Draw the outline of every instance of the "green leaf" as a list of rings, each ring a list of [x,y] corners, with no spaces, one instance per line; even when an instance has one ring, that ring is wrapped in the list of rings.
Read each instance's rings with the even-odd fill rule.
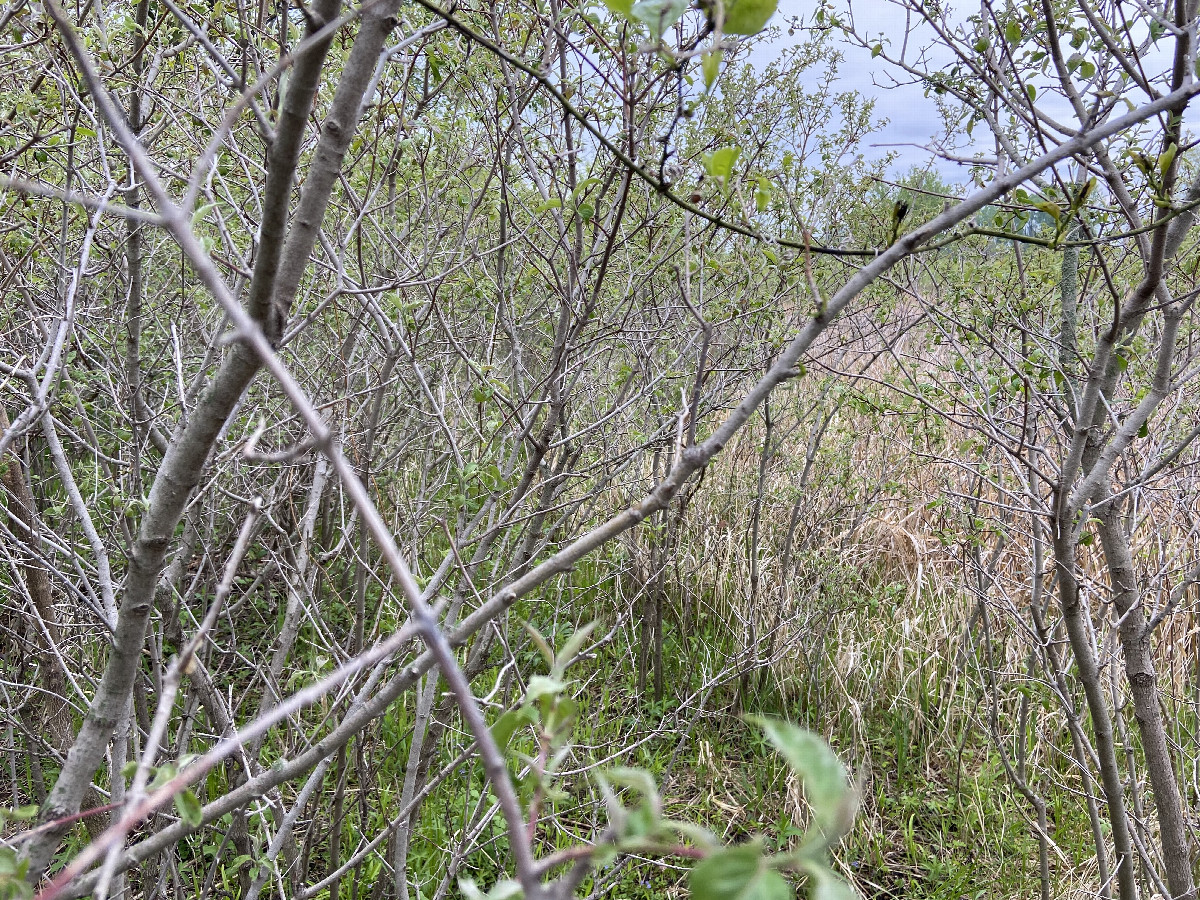
[[[595,211],[593,204],[586,202],[578,204],[577,211],[580,217],[584,222],[588,222],[594,217]]]
[[[546,721],[546,729],[554,735],[552,746],[559,747],[572,735],[569,726],[575,719],[578,712],[578,704],[573,698],[560,698],[548,715]]]
[[[39,811],[39,806],[35,804],[31,804],[18,807],[14,809],[0,809],[0,826],[9,821],[30,821],[36,818]]]
[[[210,211],[216,207],[217,203],[208,203],[197,208],[192,217],[191,222],[191,227],[193,231],[204,219]]]
[[[606,782],[633,789],[657,807],[659,801],[657,784],[650,773],[643,769],[630,767],[616,767],[603,773],[603,777]]]
[[[629,812],[625,820],[622,837],[635,840],[653,835],[658,829],[659,821],[656,811],[652,806],[645,804]]]
[[[1178,143],[1171,143],[1158,158],[1158,167],[1160,175],[1165,177],[1175,158],[1178,150]]]
[[[531,678],[527,687],[525,699],[527,703],[533,703],[543,697],[552,696],[558,696],[566,687],[565,683],[557,679],[539,675]]]
[[[708,829],[693,823],[677,820],[664,820],[663,825],[678,833],[684,839],[689,841],[695,846],[704,850],[713,850],[721,846],[720,839]]]
[[[604,4],[611,13],[630,19],[633,0],[604,0]]]
[[[815,822],[827,842],[832,843],[847,831],[852,820],[856,800],[848,782],[846,769],[824,740],[813,733],[785,721],[761,716],[752,716],[747,719],[762,728],[768,739],[803,780],[806,797],[813,810]]]
[[[771,186],[769,179],[765,176],[760,176],[758,179],[754,197],[757,212],[762,213],[766,212],[768,208],[771,194],[770,190]]]
[[[858,896],[854,889],[827,866],[819,863],[812,863],[805,866],[805,870],[810,879],[808,895],[810,900],[858,900]]]
[[[615,861],[620,852],[614,844],[601,844],[596,846],[591,856],[591,862],[593,866],[598,869],[603,868]]]
[[[1053,218],[1055,222],[1060,222],[1063,214],[1061,209],[1057,204],[1046,201],[1036,201],[1033,205],[1037,208]]]
[[[522,890],[520,886],[516,881],[509,879],[502,879],[495,884],[489,891],[487,895],[488,900],[511,900],[514,898],[522,896]]]
[[[989,39],[981,36],[981,37],[977,39],[973,46],[976,52],[983,53],[987,51],[990,47],[991,43]]]
[[[719,49],[704,53],[701,58],[701,63],[703,76],[706,89],[711,89],[718,76],[723,55],[723,51]]]
[[[576,631],[562,646],[556,655],[552,673],[557,677],[561,677],[567,666],[578,654],[586,642],[590,634],[597,626],[597,622],[591,622]]]
[[[779,0],[725,0],[725,14],[723,29],[726,34],[739,35],[753,35],[762,31],[776,11]]]
[[[1026,84],[1025,88],[1029,99],[1032,103],[1036,98],[1037,92],[1036,87],[1032,84]]]
[[[561,200],[556,198],[552,198],[542,202],[542,203],[535,207],[534,212],[539,213],[545,212],[551,209],[561,208],[563,204]]]
[[[548,642],[532,624],[528,622],[522,622],[522,625],[529,634],[544,658],[548,666],[552,666],[554,662],[554,653]]]
[[[1130,154],[1132,160],[1136,167],[1146,175],[1150,174],[1152,167],[1148,157],[1143,153],[1139,151],[1131,151]]]
[[[716,150],[703,156],[703,164],[707,175],[714,178],[728,179],[731,175],[734,166],[740,154],[740,148],[735,146],[728,146]]]
[[[1080,76],[1084,79],[1090,79],[1094,77],[1096,73],[1096,66],[1090,61],[1085,60],[1080,63],[1079,72]]]
[[[524,724],[529,724],[533,722],[532,710],[524,707],[507,711],[497,719],[490,729],[493,739],[501,751],[506,749],[515,731]]]
[[[571,192],[570,197],[572,201],[577,201],[581,195],[585,193],[587,189],[593,185],[601,183],[601,179],[593,177],[583,179]]]
[[[152,791],[156,790],[164,785],[179,773],[175,765],[170,763],[165,763],[154,770],[154,777],[148,786],[148,790]]]
[[[721,850],[709,856],[692,868],[689,874],[689,884],[693,900],[791,900],[793,894],[791,886],[777,871],[769,868],[759,845],[749,844]]]
[[[24,898],[32,897],[32,886],[27,884],[24,880],[28,872],[29,861],[20,859],[14,849],[0,846],[0,889],[7,888],[7,896]],[[8,880],[8,885],[2,884]]]
[[[618,833],[627,838],[637,839],[652,834],[658,830],[662,809],[662,803],[655,780],[646,770],[636,768],[617,767],[611,770],[598,772],[594,775],[599,786],[612,823]],[[613,785],[630,788],[641,795],[642,803],[632,809],[625,807],[617,798],[613,790]]]
[[[871,54],[871,58],[875,58],[881,55],[883,51],[883,47],[881,43],[877,43],[872,47]]]
[[[185,789],[175,796],[174,801],[176,808],[184,822],[195,829],[203,824],[203,817],[202,808],[196,794],[190,789]]]
[[[1018,22],[1014,20],[1010,20],[1005,27],[1005,37],[1008,43],[1015,45],[1022,39],[1022,31]]]
[[[136,773],[138,766],[138,760],[130,760],[121,768],[121,775],[127,779],[132,778]]]
[[[664,32],[678,21],[684,13],[687,5],[686,0],[640,0],[632,5],[629,16],[633,19],[647,25],[655,38],[661,38]]]

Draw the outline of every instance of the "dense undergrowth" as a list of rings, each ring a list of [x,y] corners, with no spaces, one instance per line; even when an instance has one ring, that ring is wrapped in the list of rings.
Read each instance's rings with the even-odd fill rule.
[[[765,671],[743,708],[791,719],[824,734],[860,779],[863,807],[856,829],[838,853],[841,869],[867,897],[1029,897],[1038,891],[1037,852],[1028,809],[1008,784],[984,722],[978,669],[962,644],[969,639],[946,596],[929,592],[925,601],[910,596],[907,583],[857,579],[817,617],[805,665],[790,660],[786,677]],[[701,615],[686,638],[673,631],[679,616],[669,616],[663,698],[637,692],[637,634],[610,609],[600,628],[615,627],[611,640],[576,667],[579,716],[572,763],[579,773],[563,778],[563,795],[553,809],[556,827],[541,842],[545,853],[562,849],[587,836],[603,806],[585,770],[606,764],[644,767],[660,779],[670,809],[734,842],[760,836],[781,848],[801,834],[806,815],[799,784],[735,711],[737,679],[710,684],[702,661],[737,655],[726,623]],[[410,860],[432,890],[444,876],[453,850],[445,823],[480,801],[483,782],[478,771],[460,784],[435,792],[425,804]],[[1084,875],[1090,854],[1086,820],[1066,783],[1054,799],[1055,876],[1066,897],[1075,878]],[[631,859],[597,875],[592,886],[624,899],[682,895],[683,866]],[[503,852],[493,847],[473,853],[462,867],[486,883],[504,871]],[[550,630],[535,605],[518,611]]]
[[[0,114],[0,287],[0,479],[0,900],[28,897],[61,864],[79,867],[69,890],[134,900],[472,900],[468,883],[543,900],[547,878],[597,853],[581,892],[620,900],[697,894],[685,873],[740,844],[775,900],[787,870],[811,900],[846,900],[844,883],[828,874],[821,806],[764,723],[787,719],[825,738],[858,781],[858,819],[836,848],[836,869],[869,898],[1193,898],[1200,789],[1200,652],[1196,624],[1200,381],[1194,224],[1200,177],[1179,113],[1194,94],[1196,4],[971,7],[946,28],[940,3],[899,3],[914,28],[934,27],[933,55],[903,56],[910,40],[859,32],[847,4],[820,3],[785,25],[791,44],[758,66],[762,37],[722,44],[721,4],[652,0],[363,4],[325,40],[321,29],[343,3],[83,4],[53,22],[58,3],[13,0],[0,15],[4,109]],[[853,49],[931,94],[946,128],[928,147],[963,166],[954,184],[874,151],[886,104],[837,86]],[[639,792],[692,826],[658,854],[669,827]],[[957,158],[955,139],[980,126],[988,155]],[[130,817],[106,860],[96,841],[120,809]],[[1064,125],[1058,100],[1070,96],[1078,121]]]

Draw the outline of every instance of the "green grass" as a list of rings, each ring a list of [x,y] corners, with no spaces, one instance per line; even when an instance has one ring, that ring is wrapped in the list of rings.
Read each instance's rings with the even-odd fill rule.
[[[828,638],[815,664],[829,668],[783,680],[769,678],[745,709],[789,718],[825,734],[847,763],[861,772],[864,797],[857,825],[839,853],[840,863],[865,896],[946,899],[1032,897],[1038,894],[1037,843],[1026,802],[1012,788],[980,718],[980,685],[967,666],[956,673],[950,644],[959,637],[934,628],[910,628],[903,642],[894,590],[884,585],[875,596],[833,606]],[[667,814],[704,825],[732,843],[761,835],[781,850],[803,832],[803,811],[783,765],[754,729],[731,714],[735,681],[715,689],[681,749],[691,710],[680,711],[681,701],[700,685],[699,660],[737,653],[737,643],[723,619],[703,616],[693,621],[693,632],[681,637],[667,620],[664,651],[668,692],[661,702],[636,694],[636,648],[626,636],[611,642],[570,674],[590,687],[579,696],[576,766],[594,763],[656,728],[661,733],[611,763],[644,767],[662,781]],[[1082,802],[1063,785],[1041,784],[1054,812],[1053,836],[1060,852],[1052,857],[1052,867],[1065,894],[1077,863],[1090,858],[1090,835]],[[629,861],[595,876],[613,898],[670,897],[682,891],[680,861]],[[547,819],[561,818],[570,827],[542,829],[543,854],[571,845],[570,832],[585,835],[600,814],[593,790],[582,775],[566,780],[567,797],[548,808]],[[491,848],[472,855],[463,867],[482,883],[502,875],[508,863]],[[423,839],[431,846],[446,840],[444,801],[430,800],[422,816]],[[432,853],[412,864],[428,867],[418,878],[433,886],[445,863],[445,854]],[[833,672],[851,644],[857,659],[852,672]],[[944,619],[946,597],[929,596],[929,615]],[[600,593],[574,580],[575,598]],[[547,607],[527,603],[517,614],[536,615]],[[522,664],[536,664],[535,655],[517,653]],[[474,773],[472,793],[483,788],[479,772]],[[922,610],[904,609],[910,620]],[[548,633],[553,622],[537,622]]]

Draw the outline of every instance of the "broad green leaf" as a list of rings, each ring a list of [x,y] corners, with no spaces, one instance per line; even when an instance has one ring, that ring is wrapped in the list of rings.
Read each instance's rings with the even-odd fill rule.
[[[1005,37],[1009,44],[1016,44],[1021,40],[1022,36],[1021,28],[1018,22],[1014,20],[1010,20],[1005,27]]]
[[[711,89],[719,74],[720,66],[723,54],[723,50],[717,49],[703,54],[701,58],[701,63],[703,76],[706,89]]]
[[[493,739],[500,750],[506,749],[513,735],[519,727],[532,721],[532,710],[523,707],[518,709],[507,711],[497,719],[490,729]]]
[[[757,213],[762,213],[767,211],[769,204],[771,194],[770,189],[770,181],[764,176],[759,176],[754,196]]]
[[[552,198],[544,201],[534,208],[534,213],[540,213],[545,212],[551,209],[557,208],[561,208],[563,204],[561,200],[556,198]]]
[[[596,846],[591,856],[591,861],[593,866],[598,869],[603,868],[616,860],[619,853],[618,848],[612,844],[601,844]]]
[[[623,17],[627,19],[631,18],[631,11],[634,0],[604,0],[604,4],[610,12]]]
[[[728,179],[731,175],[734,166],[740,154],[740,148],[735,146],[728,146],[716,150],[703,156],[703,163],[707,175],[714,178]]]
[[[495,884],[489,891],[487,895],[488,900],[511,900],[514,898],[522,896],[522,890],[520,886],[516,881],[509,879],[503,879]]]
[[[687,5],[686,0],[640,0],[632,5],[629,16],[633,19],[647,25],[653,35],[660,39],[664,32],[678,21],[686,10]]]
[[[216,207],[216,203],[207,203],[197,208],[193,214],[191,221],[191,227],[193,231],[204,219],[210,211]]]
[[[753,35],[761,32],[776,11],[779,0],[726,0],[723,29],[726,34],[741,35]]]
[[[566,685],[563,681],[550,677],[538,675],[531,678],[527,687],[525,699],[527,703],[533,703],[543,697],[552,696],[557,696],[565,689]]]
[[[690,822],[675,820],[664,820],[663,825],[678,833],[683,838],[690,841],[693,845],[705,850],[710,850],[720,847],[721,843],[717,836],[708,829]]]
[[[617,767],[605,771],[602,775],[606,782],[633,789],[642,795],[646,799],[657,805],[659,800],[657,784],[650,773],[643,769],[628,767]]]
[[[578,703],[570,697],[560,698],[548,715],[546,721],[546,729],[555,735],[552,747],[559,747],[571,737],[571,731],[568,727],[574,720],[578,713]]]
[[[0,847],[0,879],[11,879],[13,885],[21,885],[26,889],[22,892],[18,887],[16,896],[27,897],[32,897],[32,886],[26,885],[24,881],[29,865],[29,861],[21,859],[13,849],[8,847]]]
[[[164,785],[178,774],[177,767],[173,764],[169,763],[165,763],[154,770],[154,777],[148,786],[148,790],[152,791],[156,790]]]
[[[857,893],[851,886],[828,867],[818,863],[811,863],[804,868],[810,880],[807,893],[810,900],[859,900]]]
[[[651,836],[658,830],[659,820],[655,809],[648,804],[644,804],[629,812],[625,820],[622,837],[629,839],[636,839]]]
[[[1035,207],[1053,218],[1056,222],[1060,222],[1063,214],[1061,209],[1057,204],[1046,201],[1039,201],[1034,204]]]
[[[593,177],[583,179],[572,191],[570,196],[573,201],[578,199],[581,194],[585,192],[587,188],[593,185],[601,183],[601,179]]]
[[[511,900],[522,895],[522,889],[518,883],[510,879],[503,879],[499,881],[485,894],[473,879],[466,877],[459,877],[458,884],[461,894],[469,900]]]
[[[791,900],[793,894],[790,884],[776,871],[769,868],[759,845],[749,844],[720,850],[701,861],[689,872],[689,884],[693,900]]]
[[[185,789],[175,796],[174,800],[176,809],[185,823],[194,828],[198,827],[203,824],[203,815],[201,805],[195,793],[190,789]]]
[[[761,727],[770,741],[802,779],[807,799],[813,810],[816,823],[828,842],[836,841],[848,829],[854,808],[854,795],[849,785],[846,769],[824,740],[813,733],[785,721],[758,716],[747,718]]]

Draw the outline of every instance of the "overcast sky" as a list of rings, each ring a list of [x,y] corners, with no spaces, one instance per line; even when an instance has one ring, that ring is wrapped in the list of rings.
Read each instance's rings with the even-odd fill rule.
[[[838,86],[842,90],[854,91],[877,100],[876,116],[888,119],[887,125],[868,139],[866,155],[875,159],[891,153],[898,154],[891,173],[900,174],[915,166],[926,167],[934,157],[923,147],[941,132],[942,123],[933,99],[925,97],[922,88],[915,86],[881,87],[891,83],[884,63],[871,58],[869,51],[845,45],[843,49],[845,58],[839,70]],[[868,35],[885,34],[900,39],[905,27],[905,13],[887,0],[854,0],[855,23],[861,32]],[[801,16],[805,21],[810,20],[814,6],[812,0],[780,0],[775,22],[780,23],[793,16]],[[965,169],[943,160],[933,160],[934,167],[949,182],[965,181]],[[769,60],[774,52],[769,44],[754,53],[756,59]],[[786,44],[789,40],[785,28],[775,46]]]
[[[969,175],[967,167],[936,158],[924,147],[941,134],[942,124],[934,99],[925,97],[923,88],[912,85],[890,88],[889,66],[880,59],[872,59],[869,50],[845,45],[841,47],[845,57],[839,71],[839,87],[877,99],[876,116],[887,119],[887,124],[868,139],[865,151],[871,158],[880,158],[890,152],[897,154],[890,173],[897,176],[915,166],[924,167],[930,165],[949,183],[964,183]],[[872,38],[878,36],[890,37],[897,46],[903,39],[906,23],[904,10],[888,0],[853,0],[854,21],[859,33]],[[783,25],[792,17],[798,16],[809,23],[815,5],[814,0],[780,0],[775,23]],[[1168,70],[1174,42],[1168,37],[1146,55],[1144,60],[1151,74]],[[1074,117],[1065,99],[1043,91],[1039,83],[1039,103],[1061,122],[1072,122]],[[992,146],[984,127],[978,127],[974,135],[983,143],[969,141],[961,135],[959,152],[966,157],[978,149],[990,154]],[[801,37],[788,38],[785,26],[775,44],[758,47],[752,56],[756,60],[769,60],[780,46]],[[1200,108],[1190,109],[1184,119],[1185,132],[1200,133]],[[933,42],[920,39],[928,30],[920,27],[908,43],[909,59],[917,50]],[[952,56],[943,49],[940,58],[936,55],[926,63],[930,67],[951,64]],[[959,1],[951,7],[975,10],[974,6]],[[838,6],[844,10],[847,0],[839,0]]]

